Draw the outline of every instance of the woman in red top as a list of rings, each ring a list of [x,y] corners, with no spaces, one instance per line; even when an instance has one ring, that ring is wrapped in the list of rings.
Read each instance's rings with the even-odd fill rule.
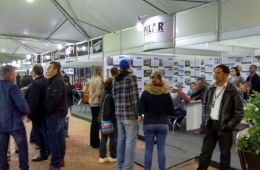
[[[78,80],[75,80],[74,87],[76,89],[82,89],[82,86]]]

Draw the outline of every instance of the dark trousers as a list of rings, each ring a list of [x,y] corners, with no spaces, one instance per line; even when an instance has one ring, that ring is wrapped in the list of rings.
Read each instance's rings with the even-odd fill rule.
[[[99,131],[99,124],[97,118],[98,120],[99,110],[100,112],[100,107],[91,107],[92,119],[91,123],[90,136],[90,146],[92,146],[94,148],[98,148],[100,144]]]
[[[220,134],[220,137],[219,134],[219,128],[218,123],[214,123],[211,119],[210,121],[209,119],[208,126],[206,129],[206,133],[203,142],[202,151],[199,158],[199,166],[197,170],[207,170],[211,160],[212,154],[216,145],[217,141],[219,142],[220,152],[221,152],[219,169],[222,170],[229,170],[230,168],[231,151],[230,150],[232,146],[232,131],[225,132]]]
[[[11,132],[0,132],[0,169],[3,170],[9,170],[9,165],[7,159],[7,153],[10,136],[11,134],[13,137],[14,138],[19,150],[19,168],[22,170],[29,170],[28,159],[28,146],[26,133],[25,128],[24,128]]]
[[[104,134],[102,133],[101,137],[100,148],[99,153],[100,151],[100,158],[106,158],[107,156],[107,149],[106,144],[109,137],[109,145],[110,157],[112,158],[116,158],[117,149],[116,151],[117,143],[116,145],[117,141],[117,123],[116,121],[114,122],[113,123],[114,130],[113,133],[109,134]]]
[[[64,127],[64,118],[51,114],[52,115],[47,116],[47,128],[48,132],[49,144],[50,150],[52,155],[51,160],[50,166],[53,168],[60,168],[60,160],[64,158],[66,149],[66,145]]]
[[[33,126],[32,130],[34,138],[35,138],[37,144],[39,145],[40,149],[40,155],[43,156],[48,156],[49,153],[48,148],[47,133],[46,134],[47,129],[45,127],[45,123],[43,122],[38,122],[32,121],[32,126]]]

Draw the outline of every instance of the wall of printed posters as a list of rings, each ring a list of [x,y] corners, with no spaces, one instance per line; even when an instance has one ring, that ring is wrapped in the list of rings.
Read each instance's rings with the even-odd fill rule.
[[[172,57],[155,56],[143,55],[118,55],[120,56],[116,56],[106,57],[104,63],[104,79],[105,79],[111,76],[110,73],[110,69],[114,66],[119,67],[119,65],[120,61],[124,59],[129,61],[130,64],[133,72],[133,74],[137,76],[137,80],[139,92],[140,95],[144,89],[145,83],[150,80],[150,77],[153,71],[160,71],[163,76],[164,81],[168,83],[172,88],[173,86],[173,64],[174,58]]]

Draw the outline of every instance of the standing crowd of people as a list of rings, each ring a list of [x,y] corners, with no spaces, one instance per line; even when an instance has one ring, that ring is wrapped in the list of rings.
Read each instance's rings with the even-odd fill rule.
[[[202,122],[200,130],[194,134],[205,134],[200,155],[198,170],[207,170],[216,144],[219,141],[220,153],[220,169],[229,169],[231,156],[230,151],[232,144],[232,131],[240,122],[244,113],[243,100],[247,99],[254,90],[259,92],[260,77],[256,74],[257,66],[251,65],[249,69],[250,73],[246,81],[240,76],[240,70],[236,67],[231,67],[231,75],[229,79],[230,69],[225,65],[219,65],[214,68],[215,82],[210,86],[204,79],[200,77],[190,85],[191,89],[185,94],[182,90],[184,86],[178,82],[173,90],[164,80],[160,72],[156,71],[151,74],[150,81],[145,84],[144,90],[140,97],[138,92],[137,77],[132,73],[130,63],[126,60],[120,60],[119,69],[115,67],[111,68],[110,72],[112,76],[103,81],[103,67],[95,66],[87,91],[89,95],[88,103],[91,109],[92,119],[90,131],[90,145],[94,148],[99,148],[99,163],[116,162],[118,170],[133,170],[135,151],[139,129],[139,122],[143,121],[143,127],[145,143],[144,170],[150,170],[152,166],[152,158],[155,138],[157,143],[159,170],[166,170],[166,161],[165,146],[169,125],[174,120],[169,120],[168,116],[181,114],[182,118],[178,119],[175,131],[179,128],[182,120],[186,115],[186,111],[180,108],[182,100],[188,103],[192,100],[202,100]],[[42,66],[38,64],[34,65],[32,71],[32,82],[21,90],[26,92],[26,98],[21,93],[18,86],[13,83],[16,78],[15,67],[8,65],[1,67],[0,95],[0,170],[8,170],[7,154],[10,135],[14,137],[19,150],[20,169],[29,170],[28,159],[28,147],[25,127],[23,121],[32,122],[32,134],[40,149],[40,154],[31,161],[47,160],[51,154],[50,170],[58,170],[65,165],[66,142],[65,138],[68,134],[69,116],[73,105],[72,94],[73,89],[64,73],[60,72],[61,66],[59,62],[51,61],[47,71],[48,78],[44,78]],[[109,138],[109,157],[106,147]]]

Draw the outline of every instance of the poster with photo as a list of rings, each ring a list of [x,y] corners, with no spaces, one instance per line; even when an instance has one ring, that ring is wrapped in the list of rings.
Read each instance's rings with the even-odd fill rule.
[[[201,67],[200,70],[200,72],[205,72],[205,67]]]
[[[179,74],[179,72],[178,71],[174,71],[174,76],[178,76]]]
[[[52,52],[50,52],[42,55],[42,59],[43,63],[45,63],[53,60],[52,57]],[[56,55],[57,59],[58,61],[59,59],[59,55]],[[54,53],[55,55],[55,50]]]
[[[184,70],[184,65],[178,65],[178,70]]]
[[[163,67],[163,59],[161,58],[159,58],[159,67]]]
[[[252,63],[253,57],[251,56],[246,56],[244,57],[243,58],[243,62],[248,62]]]
[[[207,73],[205,74],[206,78],[205,76],[206,80],[213,80],[213,73]]]
[[[222,64],[228,64],[229,63],[229,59],[226,57],[222,57]]]
[[[106,64],[109,66],[113,66],[114,65],[113,60],[114,57],[106,57]],[[118,62],[118,64],[119,64],[119,63]]]
[[[165,69],[165,77],[173,77],[173,69],[171,68],[167,68],[169,69]]]
[[[178,65],[183,65],[184,67],[185,63],[185,60],[180,60],[178,63]]]
[[[138,88],[141,88],[141,90],[143,86],[143,82],[142,77],[137,77],[137,82]]]
[[[115,66],[119,66],[120,61],[124,59],[129,61],[130,59],[131,58],[127,55],[121,55],[119,56],[113,56],[113,65]]]
[[[191,81],[191,78],[185,78],[185,85],[190,85]]]
[[[174,66],[178,66],[178,61],[174,61]]]
[[[173,66],[173,58],[171,57],[172,58],[168,58],[164,59],[164,68],[172,68]]]
[[[242,62],[241,65],[242,71],[246,72],[249,71],[249,68],[251,64],[251,62]]]
[[[178,78],[176,77],[173,78],[174,83],[176,83],[178,80]]]
[[[65,50],[65,52],[66,56],[70,56],[68,57],[72,56],[76,56],[76,54],[74,52],[74,45],[66,45]]]
[[[132,68],[133,74],[137,76],[138,77],[143,77],[143,74],[142,67],[138,66],[133,66]]]
[[[184,70],[178,70],[178,75],[180,76],[184,76],[185,72],[184,74]]]
[[[132,66],[141,66],[144,64],[142,62],[143,60],[141,56],[131,56],[131,60],[133,61],[132,64]]]
[[[34,55],[33,58],[33,64],[41,63],[41,55]]]
[[[236,57],[235,60],[235,62],[243,62],[243,57]]]
[[[189,70],[185,70],[184,73],[185,76],[191,76],[191,71]]]
[[[213,65],[206,65],[205,68],[205,72],[213,72]]]
[[[143,76],[146,77],[150,78],[153,71],[151,70],[153,69],[144,69],[143,72]]]
[[[148,57],[144,58],[143,59],[143,66],[146,66],[151,67],[151,58],[146,58]]]
[[[255,64],[259,64],[260,62],[260,56],[255,56],[253,57],[253,61]]]
[[[165,69],[159,69],[160,74],[161,72],[162,77],[165,77]]]
[[[154,57],[153,59],[153,63],[152,61],[154,67],[159,67],[159,58],[158,57]]]
[[[214,58],[209,58],[204,61],[206,62],[205,65],[210,65],[214,64],[214,60],[215,62]]]
[[[228,57],[228,62],[231,63],[235,63],[236,61],[236,57]]]
[[[190,60],[185,60],[185,67],[190,67],[191,63]]]

